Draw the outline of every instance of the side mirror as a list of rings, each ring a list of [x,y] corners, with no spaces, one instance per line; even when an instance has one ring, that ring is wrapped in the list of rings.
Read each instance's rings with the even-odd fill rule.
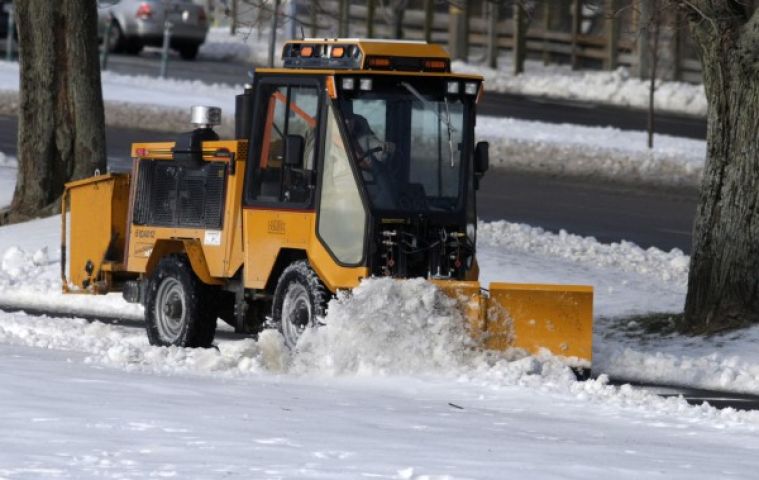
[[[292,168],[300,168],[303,162],[304,146],[304,138],[299,135],[287,135],[285,148],[286,150],[285,166]]]
[[[482,176],[489,168],[489,143],[482,141],[476,144],[474,156],[474,171],[478,176]]]

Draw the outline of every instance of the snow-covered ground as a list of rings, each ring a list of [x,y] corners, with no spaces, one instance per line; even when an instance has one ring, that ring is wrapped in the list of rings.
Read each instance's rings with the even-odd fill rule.
[[[208,478],[222,475],[234,478],[447,478],[497,479],[513,476],[531,478],[751,478],[755,470],[759,413],[688,406],[682,399],[663,399],[641,390],[607,385],[606,377],[577,383],[566,367],[550,358],[512,358],[483,355],[470,347],[459,316],[448,300],[423,280],[396,282],[382,280],[366,282],[353,295],[331,302],[325,327],[304,338],[296,355],[287,354],[277,333],[267,330],[258,340],[218,340],[218,351],[149,347],[143,330],[70,319],[0,313],[0,430],[14,434],[0,437],[0,478],[113,478],[148,477]],[[614,324],[597,316],[680,308],[685,259],[676,252],[643,251],[630,244],[610,246],[566,234],[553,236],[525,226],[499,223],[480,225],[480,255],[484,279],[593,282],[597,289],[595,370],[610,371],[608,358],[624,348],[635,349],[635,341],[604,337]],[[92,298],[63,296],[59,294],[57,255],[52,253],[57,245],[57,217],[0,229],[0,299],[139,315],[116,296]],[[656,351],[637,350],[636,367],[683,377],[691,372],[706,377],[714,372],[691,360],[716,346],[696,343],[687,352],[682,339],[668,339],[669,347],[681,365],[655,364]],[[746,341],[732,340],[732,351],[747,347]],[[7,245],[24,245],[29,255]],[[741,384],[735,377],[725,388]]]
[[[644,250],[627,242],[609,245],[563,232],[552,234],[523,224],[480,223],[478,241],[482,283],[497,281],[589,283],[595,286],[594,369],[600,378],[581,383],[556,359],[486,354],[471,346],[460,316],[450,300],[424,281],[368,280],[350,296],[344,295],[331,302],[324,327],[305,336],[294,355],[286,351],[277,332],[265,331],[258,340],[217,340],[218,349],[151,348],[142,329],[79,320],[0,312],[0,431],[13,433],[0,436],[0,478],[130,478],[159,477],[306,478],[492,479],[509,478],[753,478],[757,465],[759,413],[689,406],[682,398],[663,399],[645,391],[608,385],[607,375],[759,393],[759,328],[708,339],[629,337],[620,318],[639,313],[681,310],[689,260],[679,251]],[[60,293],[59,216],[0,228],[0,303],[140,318],[140,308],[126,303],[118,296],[65,296]]]
[[[613,71],[574,71],[567,65],[545,65],[537,61],[527,61],[524,73],[516,76],[512,74],[511,57],[502,57],[498,71],[472,63],[457,61],[453,63],[452,68],[457,71],[482,75],[485,79],[486,89],[502,93],[511,93],[609,104],[644,109],[648,109],[649,95],[649,81],[633,77],[626,68],[621,67]],[[655,110],[699,116],[707,116],[707,102],[702,85],[670,81],[657,81],[655,96]]]

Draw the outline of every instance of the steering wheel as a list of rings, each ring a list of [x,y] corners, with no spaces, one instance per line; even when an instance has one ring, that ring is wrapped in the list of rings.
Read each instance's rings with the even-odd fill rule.
[[[360,163],[365,159],[371,155],[382,152],[385,149],[381,146],[379,146],[371,149],[367,151],[357,159],[357,163]]]

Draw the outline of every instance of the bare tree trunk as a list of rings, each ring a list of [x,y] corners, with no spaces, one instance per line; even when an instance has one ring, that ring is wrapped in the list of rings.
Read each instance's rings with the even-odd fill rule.
[[[20,104],[18,128],[18,153],[19,165],[17,182],[10,210],[1,215],[0,221],[17,221],[57,211],[65,181],[91,176],[97,168],[104,173],[106,168],[104,118],[100,76],[95,2],[88,0],[27,0],[16,2],[16,21],[18,26],[20,75]]]
[[[692,332],[713,332],[728,328],[759,323],[759,128],[759,64],[756,60],[759,49],[759,11],[748,12],[738,2],[690,1],[681,4],[688,13],[692,35],[698,47],[703,66],[704,84],[708,102],[707,158],[694,231],[687,297],[682,329]]]

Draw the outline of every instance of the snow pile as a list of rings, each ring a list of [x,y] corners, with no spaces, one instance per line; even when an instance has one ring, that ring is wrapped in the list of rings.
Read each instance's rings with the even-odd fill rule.
[[[599,345],[602,360],[598,366],[606,371],[612,371],[619,377],[627,380],[680,385],[697,385],[703,388],[750,393],[759,392],[759,365],[754,358],[746,358],[746,352],[718,352],[713,348],[706,348],[695,344],[687,357],[680,350],[676,353],[666,353],[667,345],[663,342],[653,339],[654,346],[648,346],[611,351],[607,345]],[[755,348],[759,347],[759,326],[741,333],[746,337],[743,346],[751,345]],[[700,338],[694,339],[692,343],[701,342]]]
[[[594,238],[570,234],[562,229],[557,235],[537,227],[503,221],[478,222],[478,243],[544,256],[557,257],[588,265],[609,269],[614,269],[654,277],[666,282],[678,285],[686,285],[690,258],[677,248],[666,252],[654,247],[644,249],[630,242],[623,241],[619,243],[605,244],[599,242]]]
[[[382,278],[365,280],[351,292],[342,292],[329,303],[324,327],[306,332],[299,341],[293,363],[293,370],[302,373],[313,373],[330,375],[357,374],[361,375],[412,374],[423,372],[448,372],[468,362],[473,344],[465,327],[466,323],[456,306],[456,302],[424,279],[397,280]]]
[[[20,247],[14,246],[5,251],[0,262],[0,275],[4,275],[8,279],[8,284],[12,285],[16,281],[24,281],[29,276],[40,268],[49,264],[47,246],[37,250],[34,254],[30,255],[23,251]]]
[[[640,131],[625,131],[610,127],[592,127],[567,124],[552,124],[508,118],[480,117],[478,121],[476,132],[478,139],[490,141],[491,166],[527,171],[548,172],[553,174],[588,176],[632,182],[641,182],[665,184],[699,184],[702,175],[706,154],[706,142],[664,135],[656,135],[653,150],[647,147],[647,133]]]
[[[455,60],[452,66],[453,71],[482,75],[485,79],[485,89],[490,91],[605,103],[644,109],[648,109],[649,81],[632,77],[626,68],[621,67],[614,71],[572,71],[568,65],[556,65],[544,66],[541,62],[528,61],[523,74],[514,76],[508,63],[496,70]],[[680,82],[658,80],[655,95],[655,108],[659,110],[702,116],[707,114],[707,103],[703,86]]]

